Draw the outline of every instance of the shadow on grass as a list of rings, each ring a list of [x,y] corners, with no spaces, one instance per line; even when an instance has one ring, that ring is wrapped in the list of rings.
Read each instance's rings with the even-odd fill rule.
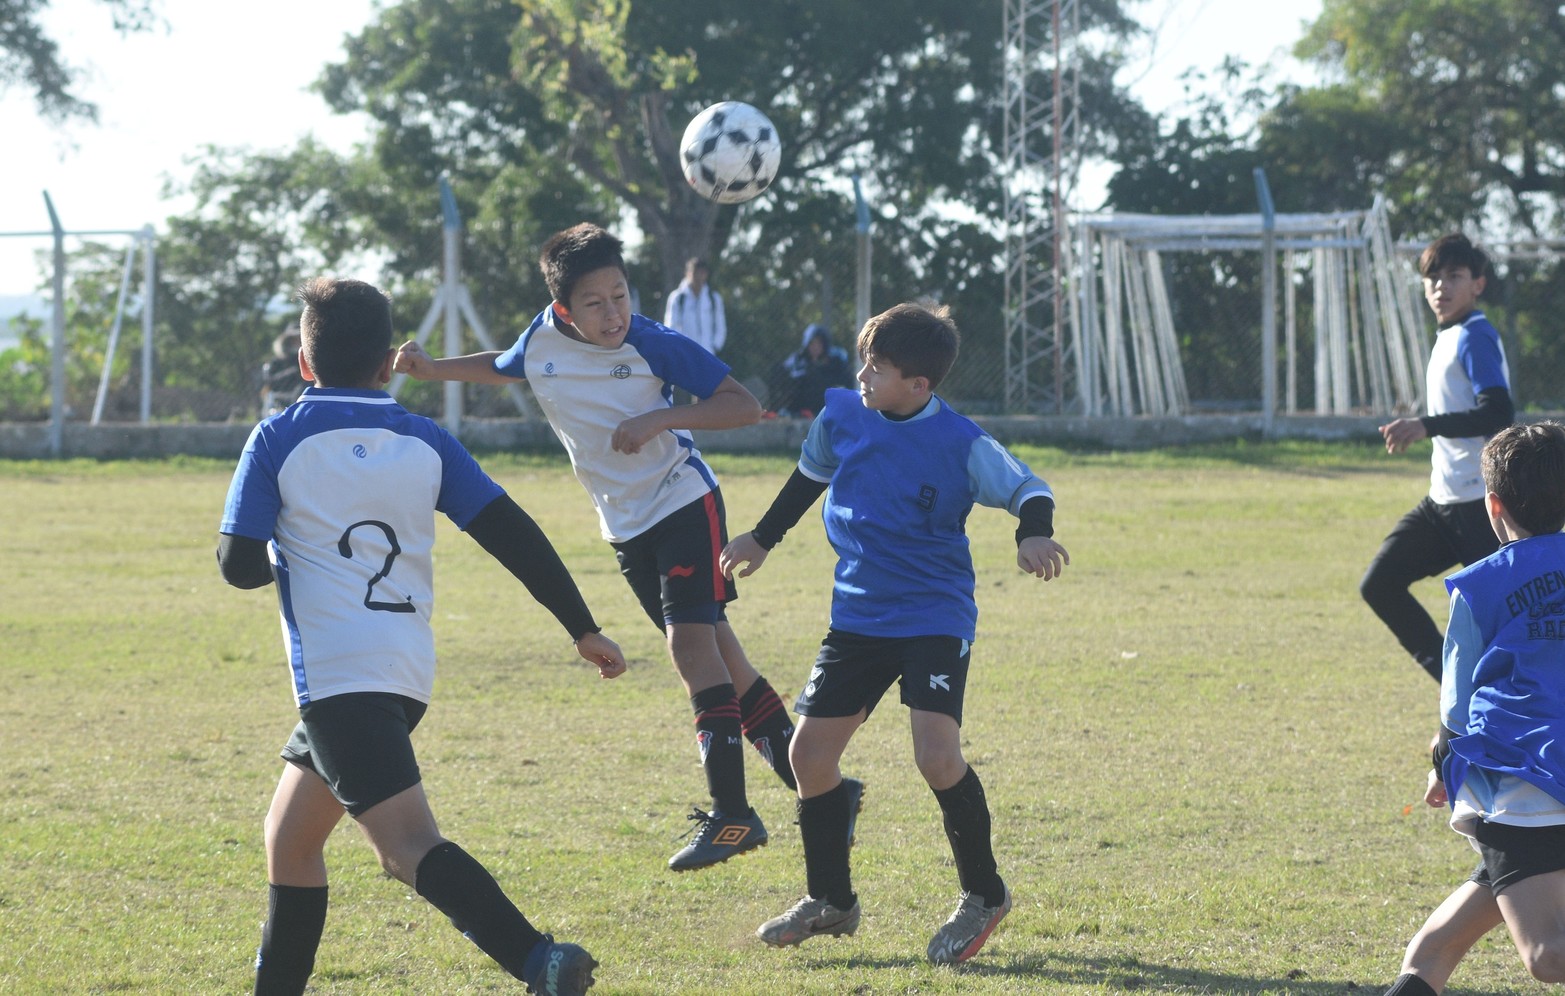
[[[1151,963],[1132,957],[1093,958],[1067,954],[1039,953],[1009,958],[981,958],[950,970],[956,975],[977,979],[1016,980],[1043,985],[1075,986],[1127,992],[1196,992],[1206,994],[1248,994],[1283,993],[1307,996],[1378,996],[1394,981],[1397,965],[1389,960],[1386,979],[1357,980],[1316,978],[1302,968],[1280,975],[1243,975]],[[842,968],[887,969],[909,969],[923,964],[922,958],[852,958],[828,963]],[[1507,996],[1512,991],[1462,987],[1463,996]]]

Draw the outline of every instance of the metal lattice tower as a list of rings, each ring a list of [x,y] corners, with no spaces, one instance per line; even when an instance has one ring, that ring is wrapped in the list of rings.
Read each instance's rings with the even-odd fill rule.
[[[1061,274],[1068,272],[1067,206],[1075,194],[1080,165],[1078,40],[1080,23],[1079,0],[1004,0],[1002,45],[1004,69],[1005,365],[1004,399],[1007,412],[1065,412],[1067,349]]]

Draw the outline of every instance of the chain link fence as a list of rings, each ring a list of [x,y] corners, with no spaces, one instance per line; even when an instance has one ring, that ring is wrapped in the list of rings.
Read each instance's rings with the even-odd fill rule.
[[[850,225],[789,245],[736,247],[713,265],[712,286],[724,295],[730,333],[722,357],[769,410],[775,411],[786,385],[781,361],[800,348],[803,331],[813,322],[829,328],[833,342],[854,357],[861,258],[870,258],[870,314],[904,300],[925,299],[949,302],[964,335],[961,359],[939,393],[967,414],[1003,412],[1005,353],[1000,273],[951,277],[919,272],[898,256],[890,239],[871,238],[868,252]],[[1194,246],[1159,253],[1152,263],[1166,296],[1169,348],[1146,356],[1177,357],[1185,400],[1161,414],[1260,412],[1263,376],[1261,262],[1257,252]],[[1358,317],[1342,317],[1341,355],[1331,363],[1348,385],[1345,397],[1319,369],[1327,354],[1320,269],[1302,251],[1281,266],[1276,320],[1278,412],[1336,411],[1379,415],[1394,407],[1417,409],[1424,397],[1421,358],[1410,357],[1417,404],[1386,401],[1374,391],[1373,331]],[[1495,267],[1481,305],[1502,335],[1520,411],[1565,411],[1565,246],[1551,243],[1513,243],[1491,247]],[[76,280],[73,272],[66,323],[66,420],[135,423],[142,416],[141,298],[134,288],[123,294],[113,279]],[[243,350],[203,361],[240,371],[232,387],[215,387],[196,372],[173,373],[161,368],[159,337],[178,337],[179,309],[160,306],[156,314],[149,406],[153,422],[252,422],[265,414],[264,364],[273,358],[272,341],[293,317],[283,307],[249,315]],[[28,313],[10,320],[0,336],[0,422],[36,422],[50,419],[50,334],[47,296]],[[463,386],[464,413],[475,418],[538,418],[530,402],[489,386]],[[1412,265],[1418,245],[1398,245],[1400,275],[1395,292],[1414,316],[1413,335],[1427,348],[1434,327]],[[666,294],[651,265],[631,261],[642,313],[661,320]],[[443,412],[443,385],[408,382],[398,396],[408,407],[437,417]],[[433,293],[399,295],[396,316],[403,334],[417,326]],[[505,349],[522,329],[485,316],[493,342]],[[1154,414],[1147,410],[1085,412],[1081,399],[1067,390],[1067,414]],[[1337,293],[1359,302],[1370,289],[1349,273]],[[124,246],[113,246],[101,271],[118,277]],[[1080,344],[1065,336],[1066,363],[1075,378]],[[1078,303],[1083,290],[1079,280],[1063,289]]]

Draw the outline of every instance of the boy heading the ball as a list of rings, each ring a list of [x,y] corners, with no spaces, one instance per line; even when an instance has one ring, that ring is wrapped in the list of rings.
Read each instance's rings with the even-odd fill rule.
[[[941,808],[961,887],[956,910],[930,941],[926,956],[936,964],[954,964],[974,956],[1013,904],[1011,893],[997,871],[991,840],[991,815],[980,779],[962,756],[960,727],[970,648],[976,629],[975,578],[964,521],[974,503],[1006,509],[1019,517],[1017,563],[1024,571],[1050,581],[1070,559],[1054,539],[1052,490],[987,434],[932,393],[956,360],[960,335],[946,310],[903,304],[869,320],[858,335],[859,390],[831,389],[803,444],[799,465],[753,531],[735,538],[722,553],[723,572],[749,576],[823,491],[826,533],[838,555],[830,625],[807,685],[795,705],[800,718],[790,754],[798,783],[798,818],[805,856],[807,895],[789,910],[759,927],[757,936],[772,946],[794,945],[817,935],[852,935],[861,921],[844,833],[853,811],[838,765],[848,743],[892,684],[901,681],[900,701],[910,709],[915,761]]]
[[[434,682],[432,550],[437,510],[445,514],[513,573],[565,628],[583,657],[606,679],[624,673],[625,661],[616,643],[602,636],[569,573],[536,523],[489,478],[460,444],[433,421],[407,412],[382,390],[393,370],[391,302],[363,281],[320,279],[303,285],[299,369],[308,386],[297,402],[253,429],[235,471],[220,524],[219,567],[226,582],[246,590],[276,583],[299,721],[282,754],[286,763],[265,822],[270,907],[256,962],[256,994],[300,994],[313,969],[327,909],[326,840],[346,812],[360,824],[387,873],[416,890],[508,972],[541,994],[583,994],[597,963],[578,945],[557,943],[530,925],[483,866],[440,834],[425,795],[410,738],[425,713]]]
[[[1380,427],[1387,453],[1399,453],[1418,440],[1432,438],[1432,465],[1429,494],[1398,522],[1377,552],[1360,583],[1361,596],[1402,645],[1436,682],[1441,678],[1441,632],[1408,587],[1422,578],[1439,576],[1459,564],[1469,565],[1493,553],[1497,544],[1484,510],[1484,487],[1479,464],[1484,440],[1512,422],[1515,409],[1508,388],[1508,369],[1499,335],[1477,305],[1485,287],[1488,256],[1459,232],[1440,237],[1425,248],[1418,262],[1426,301],[1438,320],[1438,330],[1426,373],[1427,415],[1396,419]]]
[[[730,367],[689,338],[632,311],[621,241],[597,225],[582,224],[553,235],[540,252],[540,267],[553,299],[509,350],[433,360],[415,341],[400,347],[395,368],[419,379],[502,384],[526,379],[597,510],[602,536],[613,546],[623,575],[649,618],[666,636],[668,650],[695,713],[696,741],[714,808],[694,811],[691,839],[668,862],[676,872],[706,867],[766,843],[768,833],[747,798],[741,735],[748,738],[790,789],[795,785],[786,752],[792,728],[786,709],[768,682],[753,668],[725,615],[737,592],[716,565],[726,534],[725,510],[716,479],[694,445],[690,429],[714,430],[752,424],[760,418],[760,403],[730,375]],[[689,391],[697,403],[675,406],[673,388]]]
[[[1468,838],[1481,857],[1477,872],[1433,912],[1406,949],[1401,976],[1388,992],[1394,996],[1429,996],[1440,991],[1468,949],[1494,927],[1504,922],[1528,971],[1541,982],[1565,982],[1565,763],[1557,747],[1565,737],[1565,533],[1565,425],[1546,422],[1505,427],[1482,450],[1485,513],[1501,546],[1498,551],[1447,578],[1451,613],[1444,641],[1440,730],[1425,798],[1429,806],[1451,806],[1450,827]]]

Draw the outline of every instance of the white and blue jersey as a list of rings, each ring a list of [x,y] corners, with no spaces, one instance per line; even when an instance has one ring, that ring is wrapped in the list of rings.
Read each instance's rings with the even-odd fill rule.
[[[543,311],[510,349],[495,359],[494,370],[511,378],[525,378],[571,461],[575,476],[588,492],[598,513],[603,537],[611,542],[625,542],[717,487],[714,475],[701,457],[688,430],[673,430],[659,434],[634,454],[616,452],[611,445],[613,433],[624,420],[673,405],[672,388],[677,386],[702,399],[709,398],[728,375],[730,368],[691,339],[637,313],[622,344],[611,349],[578,340],[559,330],[552,307]]]
[[[1465,412],[1477,407],[1479,392],[1494,388],[1509,389],[1508,367],[1499,335],[1481,311],[1470,312],[1460,323],[1438,331],[1426,372],[1427,415]],[[1485,492],[1479,460],[1486,437],[1435,437],[1431,440],[1433,445],[1430,498],[1441,505],[1481,499]]]
[[[461,529],[503,492],[454,438],[428,418],[411,414],[382,391],[310,387],[290,408],[261,422],[250,434],[231,483],[220,527],[221,533],[267,541],[281,609],[282,629],[298,705],[349,692],[390,692],[429,702],[434,676],[432,547],[435,539],[435,511],[443,512]]]
[[[1565,824],[1565,534],[1556,533],[1518,540],[1446,579],[1453,601],[1445,644],[1441,697],[1443,724],[1455,733],[1442,773],[1453,808],[1453,825],[1462,830],[1463,816],[1518,825]]]
[[[838,555],[831,614],[831,628],[869,637],[952,636],[971,641],[976,635],[975,577],[964,524],[974,503],[1018,513],[1024,501],[1035,496],[1053,497],[1049,487],[972,421],[960,415],[935,396],[919,414],[898,422],[864,406],[855,390],[830,389],[822,412],[811,424],[798,467],[807,478],[829,484],[823,512],[827,536]]]

